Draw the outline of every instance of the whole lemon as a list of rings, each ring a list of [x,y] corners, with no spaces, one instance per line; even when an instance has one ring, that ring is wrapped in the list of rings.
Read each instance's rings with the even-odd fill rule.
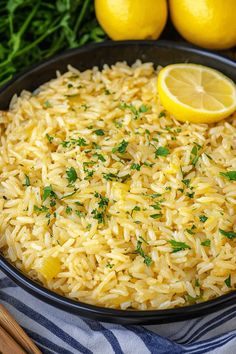
[[[172,22],[180,34],[188,41],[200,46],[210,49],[226,49],[236,45],[236,0],[170,0],[169,3]]]
[[[143,39],[157,39],[161,33],[166,23],[167,17],[167,4],[166,0],[144,0],[146,1],[138,0],[95,0],[95,6],[96,16],[101,26],[108,35],[114,40]]]

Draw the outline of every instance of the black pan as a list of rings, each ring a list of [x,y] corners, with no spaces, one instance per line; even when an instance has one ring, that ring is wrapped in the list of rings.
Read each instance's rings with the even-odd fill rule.
[[[66,52],[41,63],[31,69],[16,77],[0,90],[0,110],[7,109],[11,98],[15,93],[19,94],[24,89],[32,91],[41,84],[56,76],[54,71],[59,70],[62,72],[66,71],[68,63],[81,70],[84,70],[96,66],[102,67],[105,64],[112,64],[118,61],[126,61],[131,65],[136,59],[140,59],[144,62],[150,61],[157,65],[165,65],[173,63],[184,62],[191,62],[206,65],[219,70],[235,81],[236,81],[236,63],[224,57],[186,45],[182,45],[167,41],[126,41],[124,42],[107,42],[93,45],[89,45],[80,49],[74,49]],[[174,309],[145,311],[119,310],[110,309],[94,306],[68,299],[53,292],[43,287],[23,274],[12,265],[0,254],[0,269],[22,288],[44,301],[66,311],[83,317],[87,317],[101,321],[118,323],[123,324],[147,324],[164,323],[184,320],[195,317],[205,315],[223,308],[236,302],[236,290],[212,300],[198,304]]]

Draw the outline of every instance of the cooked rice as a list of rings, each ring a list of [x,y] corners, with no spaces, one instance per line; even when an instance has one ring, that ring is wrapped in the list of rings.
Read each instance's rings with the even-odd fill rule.
[[[207,300],[226,293],[236,285],[236,250],[235,241],[221,234],[219,230],[236,231],[236,184],[219,173],[236,170],[236,117],[232,117],[215,125],[180,123],[163,110],[157,98],[156,85],[157,72],[151,63],[137,61],[132,67],[120,62],[109,68],[106,64],[101,72],[96,68],[81,72],[69,66],[68,72],[45,84],[33,93],[24,91],[19,97],[13,97],[9,112],[0,116],[1,137],[0,176],[0,247],[5,257],[30,277],[56,292],[76,300],[105,307],[142,310],[170,308]],[[173,246],[173,240],[184,243],[185,247]]]

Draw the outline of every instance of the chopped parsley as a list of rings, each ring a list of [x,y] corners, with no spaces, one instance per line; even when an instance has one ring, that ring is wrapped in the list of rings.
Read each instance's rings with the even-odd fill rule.
[[[72,208],[68,206],[66,208],[66,214],[71,214],[72,212]]]
[[[149,197],[152,197],[150,198],[154,199],[161,196],[161,194],[159,193],[153,193],[155,194],[150,194]]]
[[[111,93],[106,87],[104,90],[105,95],[111,95]]]
[[[76,170],[75,171],[74,167],[70,167],[67,171],[66,169],[67,179],[69,183],[69,185],[73,184],[77,179],[78,178]]]
[[[97,198],[101,199],[100,200],[98,203],[99,207],[103,209],[107,207],[109,202],[109,199],[106,197],[104,197],[100,194],[96,192],[95,192],[94,196]]]
[[[165,157],[170,154],[170,152],[168,148],[164,147],[158,147],[156,151],[155,152],[155,158],[159,157],[157,156],[161,156]]]
[[[236,238],[236,232],[231,231],[227,231],[220,229],[219,228],[219,232],[224,236],[231,240],[235,238]]]
[[[98,220],[98,224],[104,223],[104,213],[97,210],[98,209],[93,209],[91,213],[93,215],[93,219],[94,219]]]
[[[86,215],[84,213],[78,210],[75,211],[75,212],[78,217],[83,217]]]
[[[110,269],[115,265],[113,264],[112,264],[108,261],[106,265],[106,268],[110,268]]]
[[[195,287],[200,287],[199,279],[195,279]]]
[[[118,179],[117,175],[116,175],[112,173],[103,173],[103,178],[108,181],[118,180],[116,179]]]
[[[159,214],[154,214],[150,215],[151,218],[156,219],[160,218],[164,215],[161,213],[157,213]]]
[[[161,208],[159,204],[160,203],[156,203],[156,204],[151,205],[152,208],[156,210],[161,210]]]
[[[172,253],[175,253],[183,250],[190,249],[191,249],[191,247],[185,243],[184,242],[180,242],[175,240],[169,240],[168,242],[170,243],[173,249]]]
[[[84,179],[87,180],[89,180],[94,174],[94,170],[91,170],[84,168],[84,172],[87,174]]]
[[[211,243],[211,240],[207,239],[205,241],[201,242],[201,245],[204,246],[209,247]]]
[[[48,140],[50,144],[53,140],[54,138],[54,137],[49,135],[47,132],[46,137]]]
[[[209,218],[204,215],[200,215],[199,218],[200,222],[205,223],[207,220]]]
[[[25,174],[25,181],[23,185],[23,186],[27,186],[26,187],[30,186],[30,181],[29,176]]]
[[[44,202],[48,197],[57,198],[57,196],[55,192],[53,190],[51,185],[44,187],[42,199]]]
[[[85,139],[80,137],[77,139],[73,138],[69,140],[65,141],[67,140],[61,142],[61,144],[62,146],[68,148],[66,147],[79,146],[85,146],[89,145],[87,144]]]
[[[62,196],[60,199],[64,199],[69,197],[75,194],[78,190],[79,189],[75,189],[73,192]]]
[[[47,212],[49,209],[43,205],[42,205],[40,209],[37,205],[34,205],[34,211],[39,214],[40,213],[47,213]]]
[[[189,187],[189,185],[191,181],[190,179],[183,179],[182,182],[186,187]]]
[[[57,204],[56,203],[55,199],[51,199],[50,204],[51,207],[53,207]]]
[[[138,109],[132,104],[128,104],[124,102],[122,102],[119,106],[119,108],[123,110],[128,109],[133,113],[134,117],[135,120],[139,118],[141,113],[144,113],[148,111],[148,107],[146,105],[142,104]]]
[[[49,208],[45,206],[42,206],[41,208],[35,205],[34,206],[34,211],[38,213],[43,213],[48,212]]]
[[[44,108],[51,108],[52,106],[52,105],[48,100],[43,103]]]
[[[192,149],[191,151],[190,158],[191,162],[190,163],[194,166],[196,165],[198,161],[200,156],[199,151],[201,149],[201,145],[200,145],[196,143],[193,144],[195,144]]]
[[[152,264],[152,260],[150,256],[146,255],[142,247],[142,240],[138,240],[137,243],[136,250],[134,251],[140,255],[140,256],[144,258],[144,263],[148,266],[150,266]]]
[[[89,224],[86,226],[86,230],[90,231],[89,230],[91,229],[92,225],[93,224]]]
[[[125,153],[128,145],[128,142],[124,140],[122,140],[122,142],[117,146],[112,149],[112,153],[119,152],[121,154]]]
[[[87,109],[90,108],[90,106],[86,104],[82,104],[81,106],[84,110],[85,111],[89,110]]]
[[[236,171],[229,171],[227,172],[220,172],[220,175],[230,180],[235,181],[236,181]]]
[[[105,134],[103,130],[102,129],[98,129],[93,132],[94,133],[98,136],[104,136]]]
[[[133,170],[135,170],[140,171],[141,167],[141,164],[132,163],[131,167],[129,167]]]
[[[103,162],[106,162],[106,160],[103,155],[96,152],[97,153],[93,154],[93,156],[99,158],[97,159]]]
[[[158,117],[161,118],[162,117],[166,117],[166,113],[163,111],[160,112]]]
[[[227,279],[224,280],[226,281],[224,281],[227,287],[231,287],[231,275],[229,275]]]
[[[133,215],[134,210],[135,211],[139,211],[142,209],[138,206],[136,206],[132,209],[131,214],[131,218]]]
[[[95,149],[101,150],[100,144],[99,146],[96,142],[92,142],[92,148]]]
[[[195,194],[195,192],[190,192],[192,193],[187,192],[186,194],[189,198],[193,198]]]
[[[74,203],[79,206],[83,206],[83,203],[82,203],[78,201],[74,202]]]

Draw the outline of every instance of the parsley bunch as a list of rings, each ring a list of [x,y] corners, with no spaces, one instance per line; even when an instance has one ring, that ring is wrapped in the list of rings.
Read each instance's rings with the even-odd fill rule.
[[[53,2],[42,0],[2,0],[0,6],[0,86],[10,80],[15,73],[37,62],[42,59],[47,58],[65,49],[79,47],[88,42],[100,42],[105,38],[105,34],[97,22],[95,17],[93,0],[57,0]]]

